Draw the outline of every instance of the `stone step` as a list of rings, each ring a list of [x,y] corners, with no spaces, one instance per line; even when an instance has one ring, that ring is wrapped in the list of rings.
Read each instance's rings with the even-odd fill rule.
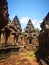
[[[47,65],[47,63],[43,60],[40,59],[41,65]]]

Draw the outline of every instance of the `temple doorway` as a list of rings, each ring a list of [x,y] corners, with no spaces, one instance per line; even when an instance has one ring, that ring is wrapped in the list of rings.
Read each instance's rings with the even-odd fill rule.
[[[29,43],[31,44],[32,43],[32,39],[29,39]]]

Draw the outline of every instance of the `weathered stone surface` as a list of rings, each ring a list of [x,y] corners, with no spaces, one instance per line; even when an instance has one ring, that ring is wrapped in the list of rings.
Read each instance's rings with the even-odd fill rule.
[[[0,3],[0,29],[1,29],[6,25],[7,25],[9,19],[8,8],[7,4],[7,0],[1,0]]]
[[[15,16],[12,23],[15,27],[17,29],[16,40],[19,44],[22,44],[22,34],[21,36],[22,31],[21,27],[20,22],[17,16]]]
[[[25,38],[24,36],[25,40],[25,44],[34,44],[33,39],[34,41],[34,30],[35,32],[34,27],[30,19],[29,19],[28,23],[25,29]]]
[[[43,20],[43,21],[40,26],[42,28],[42,32],[44,29],[49,29],[49,11],[47,15]]]
[[[48,65],[49,63],[49,14],[48,12],[47,16],[46,16],[41,24],[41,26],[42,30],[40,32],[38,37],[39,41],[39,48],[37,52],[36,53],[37,57],[39,61],[43,59],[46,63],[46,65]],[[42,61],[41,62],[42,64]]]
[[[42,31],[40,32],[38,37],[39,41],[39,48],[43,55],[44,57],[44,55],[47,56],[49,55],[49,12],[46,17],[44,19],[41,25]],[[44,23],[44,24],[43,25],[43,23]],[[43,29],[43,27],[44,27],[44,28]]]

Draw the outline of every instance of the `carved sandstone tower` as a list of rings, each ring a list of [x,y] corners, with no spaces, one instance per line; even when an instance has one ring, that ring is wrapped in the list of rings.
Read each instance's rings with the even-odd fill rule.
[[[8,8],[7,4],[8,6],[7,0],[1,0],[0,3],[0,42],[1,44],[3,37],[5,39],[4,29],[3,28],[7,25],[9,20]]]
[[[30,19],[29,19],[28,23],[25,29],[25,38],[24,36],[25,40],[25,44],[34,44],[34,30],[35,32],[34,27]]]
[[[6,39],[7,41],[5,42],[9,44],[7,45],[15,45],[16,41],[16,34],[17,30],[13,24],[11,23],[9,23],[5,28],[7,36]]]
[[[43,21],[40,26],[42,30],[40,32],[38,37],[39,41],[39,48],[38,53],[39,51],[39,56],[41,56],[43,58],[48,58],[49,54],[49,12],[47,15],[43,20]]]
[[[6,5],[8,5],[7,0],[1,0],[0,3],[0,29],[1,29],[6,25],[7,25],[9,18],[8,10],[8,6]]]
[[[13,23],[13,24],[17,30],[16,35],[16,40],[20,45],[22,42],[22,34],[21,36],[22,31],[21,27],[20,22],[17,16],[15,16],[12,23]]]

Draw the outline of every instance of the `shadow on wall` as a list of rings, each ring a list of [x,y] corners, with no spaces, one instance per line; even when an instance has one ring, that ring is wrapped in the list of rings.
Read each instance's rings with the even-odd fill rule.
[[[48,41],[49,37],[48,36],[49,32],[48,32],[45,30],[44,32],[39,34],[38,38],[39,42],[39,49],[35,52],[37,59],[37,61],[41,64],[39,65],[43,65],[43,63],[46,63],[44,64],[49,65],[49,39]],[[46,36],[46,34],[47,34],[47,35]],[[45,38],[46,38],[46,39],[45,40]],[[45,62],[43,62],[43,61],[44,61]]]

